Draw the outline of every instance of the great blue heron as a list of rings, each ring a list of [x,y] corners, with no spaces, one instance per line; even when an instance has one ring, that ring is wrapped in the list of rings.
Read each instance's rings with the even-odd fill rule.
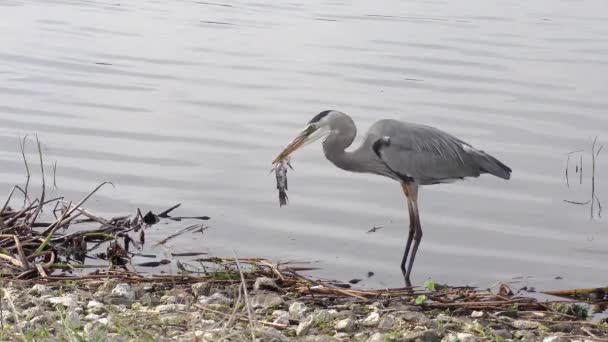
[[[400,265],[406,284],[411,285],[410,276],[417,251],[423,234],[421,227],[417,200],[419,186],[446,183],[470,177],[478,177],[485,172],[504,179],[509,179],[511,172],[510,168],[492,156],[449,134],[434,127],[388,119],[379,120],[370,127],[360,147],[350,153],[345,151],[352,143],[356,135],[356,125],[347,114],[334,110],[327,110],[319,113],[310,120],[304,129],[274,160],[273,164],[285,159],[298,148],[324,137],[322,145],[326,158],[339,168],[349,171],[381,175],[399,181],[407,200],[410,222],[408,236],[403,257]],[[406,264],[412,241],[414,241],[407,269]]]

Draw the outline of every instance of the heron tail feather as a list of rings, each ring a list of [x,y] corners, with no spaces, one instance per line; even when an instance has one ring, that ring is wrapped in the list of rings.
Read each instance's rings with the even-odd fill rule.
[[[488,173],[503,179],[510,179],[511,174],[512,170],[506,165],[497,159],[490,155],[482,151],[476,151],[479,152],[475,154],[475,158],[479,166],[482,173]]]

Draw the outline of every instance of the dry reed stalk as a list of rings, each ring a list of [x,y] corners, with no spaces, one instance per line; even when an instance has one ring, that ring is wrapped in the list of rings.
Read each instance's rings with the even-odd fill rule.
[[[235,251],[233,249],[233,252],[236,263],[237,268],[241,279],[244,297],[245,302],[249,319],[250,330],[252,339],[255,342],[256,340],[254,331],[256,326],[253,313],[248,296],[247,285],[242,271],[240,265],[239,260],[237,256]]]

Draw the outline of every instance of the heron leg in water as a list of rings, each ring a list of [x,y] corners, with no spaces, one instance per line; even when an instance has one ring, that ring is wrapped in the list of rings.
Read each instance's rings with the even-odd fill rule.
[[[411,193],[410,185],[406,183],[402,183],[402,187],[407,201],[410,223],[409,227],[409,231],[404,253],[401,263],[401,269],[407,286],[411,286],[409,279],[406,275],[406,269],[405,267],[410,249],[411,245],[414,235],[416,227],[415,220],[415,215],[412,202],[410,193]]]
[[[414,240],[413,247],[411,253],[409,257],[409,262],[406,275],[404,276],[409,283],[410,276],[417,251],[419,245],[421,241],[423,235],[420,220],[417,201],[418,197],[418,186],[416,183],[412,183],[410,192],[414,215],[415,220],[414,224],[415,224]]]
[[[409,183],[402,183],[402,187],[408,203],[408,208],[410,220],[410,224],[409,231],[403,258],[401,264],[401,269],[404,276],[404,279],[407,286],[411,286],[410,275],[412,270],[415,257],[420,242],[422,237],[422,231],[420,223],[417,203],[418,191],[418,185],[413,182]],[[410,255],[410,250],[412,239],[414,242],[413,248]],[[409,255],[409,263],[407,269],[405,267],[408,257]]]

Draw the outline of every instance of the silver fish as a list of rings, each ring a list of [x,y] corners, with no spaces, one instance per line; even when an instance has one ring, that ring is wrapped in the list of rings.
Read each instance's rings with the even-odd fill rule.
[[[293,170],[293,167],[291,166],[289,158],[279,161],[277,164],[271,171],[275,171],[278,193],[279,191],[279,203],[281,207],[287,204],[288,197],[286,193],[288,189],[287,172],[287,166]]]

